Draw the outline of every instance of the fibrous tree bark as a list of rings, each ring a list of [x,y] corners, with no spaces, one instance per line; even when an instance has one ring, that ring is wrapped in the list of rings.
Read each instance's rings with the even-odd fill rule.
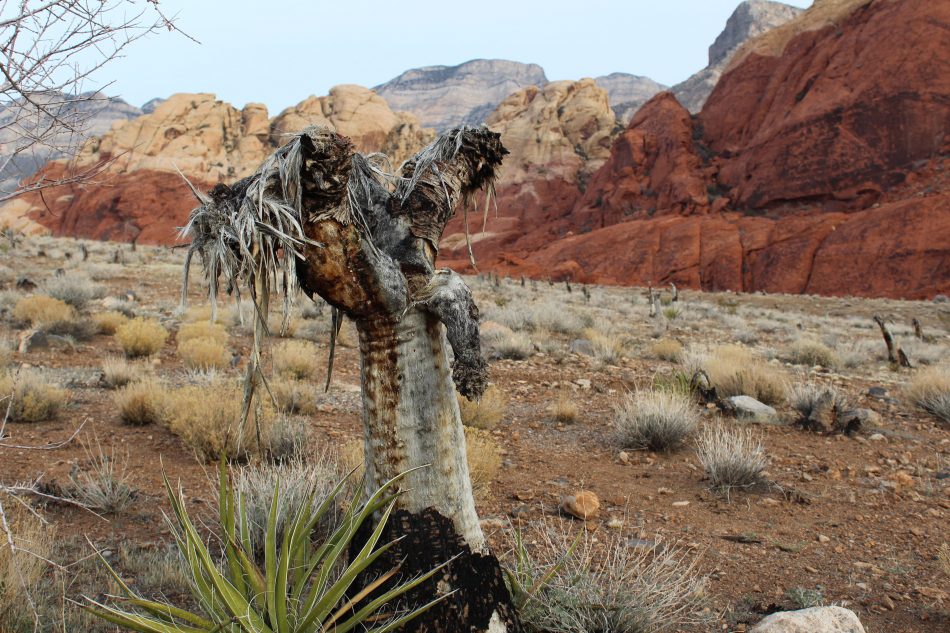
[[[258,173],[231,186],[219,185],[194,213],[188,227],[193,239],[192,251],[201,254],[214,292],[218,275],[261,293],[278,282],[292,289],[297,283],[307,296],[318,295],[357,325],[361,360],[366,490],[374,490],[397,474],[409,471],[387,532],[403,539],[378,563],[381,570],[399,564],[403,574],[418,574],[454,557],[443,575],[424,584],[412,598],[420,603],[439,595],[450,595],[406,630],[440,632],[521,631],[497,560],[490,554],[478,521],[470,484],[463,431],[455,392],[477,399],[487,387],[487,365],[480,352],[477,308],[463,279],[453,271],[434,267],[443,228],[460,204],[466,210],[479,189],[491,193],[495,174],[505,153],[499,135],[485,129],[461,128],[446,133],[403,165],[399,174],[388,179],[370,158],[355,153],[347,139],[325,128],[309,128],[266,161]],[[216,236],[222,232],[230,236],[225,244]]]

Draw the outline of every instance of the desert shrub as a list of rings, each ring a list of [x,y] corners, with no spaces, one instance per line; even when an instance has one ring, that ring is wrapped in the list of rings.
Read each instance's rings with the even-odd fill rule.
[[[145,372],[144,366],[131,362],[123,357],[109,357],[104,360],[101,367],[100,385],[109,389],[117,389],[125,386],[142,378]]]
[[[837,366],[838,360],[835,353],[831,348],[819,341],[808,339],[798,339],[787,349],[783,355],[783,359],[798,365],[833,367]]]
[[[186,569],[187,564],[174,545],[170,543],[155,547],[148,544],[144,546],[136,542],[122,541],[118,548],[118,558],[123,572],[133,577],[136,585],[146,597],[176,594],[187,594],[191,588]]]
[[[515,331],[530,330],[528,331],[544,330],[560,334],[576,334],[593,324],[593,319],[588,315],[580,315],[567,307],[562,303],[554,301],[547,301],[525,305],[519,302],[507,304],[503,309],[491,309],[487,311],[492,319]]]
[[[842,411],[848,409],[848,404],[846,396],[833,387],[811,383],[800,383],[790,386],[788,393],[788,403],[794,411],[798,412],[802,419],[808,419],[815,408],[824,398],[829,398],[835,411]]]
[[[108,311],[117,312],[128,318],[134,318],[136,315],[137,306],[135,302],[128,297],[105,297],[101,302],[102,306]]]
[[[583,331],[583,337],[590,342],[593,352],[594,358],[604,363],[613,364],[617,363],[624,356],[625,350],[623,343],[620,338],[615,335],[606,334],[598,330],[592,328],[588,328]]]
[[[750,427],[728,428],[717,423],[704,428],[697,438],[696,443],[697,455],[714,489],[726,493],[736,488],[747,488],[762,482],[764,472],[768,463],[766,452]]]
[[[12,340],[4,336],[0,336],[0,369],[4,368],[11,364],[13,359],[14,343]]]
[[[15,373],[7,373],[0,375],[0,408],[5,413],[9,405],[9,418],[10,422],[31,423],[52,419],[65,405],[69,396],[67,392],[49,383],[40,374],[30,371],[22,370]]]
[[[245,460],[249,455],[269,454],[272,442],[284,445],[283,436],[274,433],[277,416],[265,406],[256,424],[252,414],[241,429],[243,394],[236,384],[219,381],[205,385],[189,385],[169,393],[166,419],[170,429],[175,433],[202,458],[208,460],[222,457],[232,460]],[[258,444],[258,425],[260,429],[261,444]]]
[[[312,320],[319,319],[324,316],[324,309],[327,305],[321,298],[315,295],[314,300],[308,301],[303,301],[299,306],[298,312],[301,318],[307,320]]]
[[[650,355],[658,359],[673,362],[678,362],[682,359],[684,351],[683,345],[676,340],[675,339],[661,339],[652,344],[650,348]]]
[[[279,543],[285,530],[297,514],[304,511],[309,499],[326,499],[346,473],[335,459],[326,453],[309,460],[297,456],[281,464],[262,463],[233,469],[232,474],[237,502],[243,502],[246,510],[251,548],[259,562],[264,560],[265,530],[275,489],[279,491],[281,502],[278,507],[276,536]],[[342,504],[336,504],[317,520],[312,536],[319,542],[324,542],[339,526],[338,522],[342,512]],[[309,518],[317,517],[319,505],[309,507]]]
[[[662,313],[665,318],[670,321],[677,319],[682,313],[682,310],[674,306],[671,305],[663,309]]]
[[[318,360],[316,348],[310,342],[295,340],[287,340],[279,343],[273,347],[273,363],[275,371],[280,374],[284,374],[298,380],[311,379],[315,377],[321,365]]]
[[[114,402],[119,412],[120,420],[127,425],[138,426],[162,423],[165,419],[167,392],[156,380],[143,380],[129,384],[117,391],[114,397]]]
[[[912,363],[916,363],[922,365],[932,365],[938,363],[947,358],[947,348],[942,345],[931,343],[913,338],[902,341],[901,347]]]
[[[268,320],[268,331],[273,336],[283,338],[293,338],[296,334],[298,328],[300,324],[300,320],[292,316],[286,320],[280,312],[276,314],[271,314]]]
[[[941,366],[931,368],[918,372],[909,384],[905,388],[905,395],[909,401],[945,423],[950,423],[950,369]]]
[[[552,418],[555,422],[565,424],[572,424],[578,421],[580,414],[579,408],[569,392],[563,390],[549,408]]]
[[[489,355],[492,358],[515,360],[523,360],[529,358],[534,351],[534,347],[529,336],[522,332],[512,332],[506,336],[496,339],[492,344],[491,351]]]
[[[138,492],[130,485],[128,475],[123,463],[115,459],[114,451],[107,455],[98,443],[94,448],[86,447],[86,466],[70,473],[70,481],[66,491],[71,498],[93,511],[106,514],[120,514],[132,504]]]
[[[699,557],[689,559],[687,550],[658,541],[653,548],[631,548],[621,534],[594,536],[584,530],[577,537],[563,528],[545,524],[527,538],[516,537],[515,562],[506,566],[506,575],[522,620],[533,631],[553,631],[575,633],[641,633],[676,630],[693,625],[705,625],[710,623],[705,597],[706,580],[698,570]]]
[[[16,499],[5,496],[1,500],[10,532],[0,531],[0,631],[33,631],[35,626],[29,606],[35,603],[48,567],[46,560],[50,560],[54,545],[54,530],[26,509]],[[8,538],[12,539],[15,549],[11,548]]]
[[[839,343],[835,347],[835,353],[838,359],[839,366],[849,369],[857,368],[867,363],[873,356],[872,349],[875,345],[874,341],[863,339]]]
[[[221,369],[227,366],[231,360],[231,354],[223,344],[211,338],[192,338],[178,344],[178,353],[183,363],[187,368],[205,371],[215,369]]]
[[[766,404],[772,405],[781,403],[785,399],[786,384],[783,373],[754,357],[746,349],[736,346],[724,346],[718,348],[703,360],[702,367],[706,372],[711,382],[717,389],[720,396],[727,397],[738,395],[748,395]]]
[[[128,317],[124,314],[120,312],[111,310],[92,315],[92,321],[96,326],[99,333],[107,335],[113,335],[119,327],[128,322]]]
[[[28,297],[24,297],[18,300],[13,310],[12,317],[17,322],[35,326],[49,326],[53,324],[74,320],[76,314],[74,308],[59,299],[43,295],[36,295]]]
[[[488,432],[464,426],[466,441],[466,450],[473,495],[477,501],[483,501],[491,498],[491,484],[501,465],[501,458],[498,444]]]
[[[198,339],[204,339],[211,340],[222,346],[227,344],[229,336],[226,330],[222,325],[205,320],[200,321],[188,322],[181,325],[177,334],[176,339],[179,346],[188,341]]]
[[[485,430],[489,430],[495,427],[504,415],[507,400],[502,392],[496,386],[490,386],[478,400],[474,401],[457,394],[461,415],[462,423],[467,426]]]
[[[696,427],[700,416],[688,396],[672,391],[639,391],[624,397],[615,413],[615,425],[619,443],[624,448],[668,451],[677,448]]]
[[[168,336],[168,331],[156,320],[138,317],[118,327],[115,333],[115,337],[126,356],[132,358],[150,356],[159,351],[163,346]]]
[[[274,398],[279,412],[290,414],[310,414],[316,410],[316,400],[313,386],[308,383],[286,378],[279,377],[268,382],[270,392]]]
[[[100,298],[105,295],[105,287],[82,275],[68,274],[49,279],[43,286],[45,294],[63,301],[79,310],[83,309],[90,301]]]

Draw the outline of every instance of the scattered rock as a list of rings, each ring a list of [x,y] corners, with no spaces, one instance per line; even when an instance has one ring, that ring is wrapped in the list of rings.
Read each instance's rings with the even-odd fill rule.
[[[830,542],[831,538],[827,536],[822,534],[818,534],[817,537],[817,541],[820,543],[826,543]]]
[[[681,501],[676,501],[672,503],[673,508],[674,507],[685,507],[689,505],[691,503],[688,501],[685,500]]]
[[[583,389],[591,389],[591,380],[582,378],[573,382]]]
[[[19,277],[16,281],[16,286],[17,290],[30,291],[34,290],[38,285],[28,277]]]
[[[563,498],[560,506],[561,510],[575,517],[585,521],[596,516],[600,506],[599,498],[593,492],[582,490],[574,495]]]
[[[871,397],[882,399],[887,396],[887,390],[882,387],[876,386],[874,387],[870,387],[867,391],[868,395]]]
[[[836,606],[823,606],[794,611],[780,612],[769,615],[749,630],[749,633],[865,633],[865,629],[855,613],[851,610]]]
[[[836,426],[839,431],[847,434],[851,434],[869,426],[872,427],[879,425],[881,421],[881,416],[876,412],[870,409],[864,408],[855,408],[840,412],[837,418]]]
[[[41,348],[45,348],[49,346],[48,336],[44,330],[33,328],[20,333],[18,337],[18,349],[19,353],[26,353]]]
[[[884,435],[880,433],[875,433],[871,435],[867,438],[871,441],[883,441],[886,439]]]
[[[743,395],[728,397],[726,401],[735,412],[737,418],[761,422],[768,422],[774,420],[776,416],[776,410],[772,407],[765,404],[749,396]]]
[[[575,339],[570,342],[569,351],[576,354],[593,357],[594,355],[594,349],[591,341],[584,339]]]

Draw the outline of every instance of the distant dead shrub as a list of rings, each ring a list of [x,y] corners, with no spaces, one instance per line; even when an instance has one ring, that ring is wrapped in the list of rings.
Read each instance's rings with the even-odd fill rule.
[[[838,360],[834,350],[819,341],[808,339],[798,339],[783,353],[783,358],[789,362],[799,365],[814,366],[833,367],[837,366]]]
[[[695,429],[698,423],[699,415],[693,403],[686,395],[672,391],[639,391],[624,397],[615,413],[615,425],[620,445],[624,448],[637,449],[647,449],[655,451],[670,451],[680,446],[683,442]]]
[[[493,342],[490,355],[493,358],[513,360],[523,360],[529,358],[534,351],[534,346],[529,336],[522,332],[513,332],[503,337],[498,338]]]
[[[703,429],[696,441],[696,452],[713,489],[726,493],[736,488],[747,488],[762,482],[768,460],[762,445],[750,427],[728,428],[716,423]]]
[[[19,299],[13,309],[12,318],[17,322],[35,326],[49,326],[53,324],[74,320],[76,314],[74,308],[59,299],[43,295],[36,295]]]
[[[178,344],[178,353],[184,365],[190,369],[205,371],[227,367],[231,360],[231,355],[226,346],[213,338],[190,338]]]
[[[682,359],[684,351],[683,345],[676,340],[667,338],[655,342],[650,348],[650,352],[653,357],[670,362],[678,362]]]
[[[227,345],[229,335],[223,326],[217,323],[212,323],[206,320],[189,322],[181,324],[176,339],[179,346],[188,341],[196,339],[207,339],[213,341],[221,346]]]
[[[129,384],[117,391],[114,397],[114,401],[118,409],[120,420],[127,425],[138,426],[163,423],[165,416],[167,393],[163,386],[156,381],[148,379]]]
[[[29,423],[40,422],[54,418],[65,405],[68,398],[68,392],[47,382],[41,375],[31,371],[23,370],[16,373],[3,373],[0,377],[0,415],[6,412],[8,406],[10,422]]]
[[[92,315],[92,319],[96,326],[99,333],[107,335],[113,335],[119,327],[128,322],[129,318],[123,313],[116,311],[107,311]]]
[[[506,399],[503,393],[495,386],[490,386],[478,401],[472,401],[458,394],[457,395],[460,408],[462,423],[467,426],[480,429],[487,430],[494,428],[503,417],[506,405]]]
[[[717,348],[703,360],[703,368],[720,396],[725,397],[740,395],[750,396],[766,404],[772,405],[781,403],[785,399],[786,383],[783,374],[766,363],[752,356],[750,352],[742,347],[729,345]]]
[[[126,356],[132,358],[150,356],[159,351],[163,346],[168,337],[168,332],[157,320],[138,317],[123,324],[116,329],[115,337]]]
[[[317,356],[317,351],[313,344],[307,341],[293,340],[286,340],[275,345],[273,349],[273,363],[275,371],[280,374],[284,374],[298,380],[313,379],[317,374],[320,366]]]
[[[950,368],[943,366],[939,366],[920,371],[905,388],[905,396],[915,405],[945,423],[950,423]]]

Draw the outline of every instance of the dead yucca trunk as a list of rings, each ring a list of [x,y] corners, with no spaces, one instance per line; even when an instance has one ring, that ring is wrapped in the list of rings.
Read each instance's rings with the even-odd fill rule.
[[[454,557],[444,574],[421,585],[410,599],[418,605],[455,591],[405,630],[434,632],[521,631],[497,560],[490,554],[476,514],[466,458],[465,438],[454,389],[471,399],[481,396],[487,385],[487,366],[481,355],[476,307],[468,287],[454,271],[434,269],[437,247],[444,227],[460,203],[466,207],[480,188],[491,194],[495,172],[505,152],[498,135],[484,129],[465,128],[447,132],[405,164],[399,175],[388,180],[369,158],[354,153],[348,140],[324,128],[309,128],[266,162],[258,174],[229,188],[218,187],[192,217],[193,238],[212,277],[223,271],[230,286],[256,287],[253,280],[282,278],[284,286],[322,297],[339,313],[352,319],[359,333],[365,437],[366,487],[369,491],[396,475],[424,465],[408,474],[384,539],[403,538],[378,561],[378,571],[400,565],[403,576],[418,575]],[[221,231],[235,235],[226,245],[199,232],[203,225]],[[450,361],[446,341],[455,357]]]

